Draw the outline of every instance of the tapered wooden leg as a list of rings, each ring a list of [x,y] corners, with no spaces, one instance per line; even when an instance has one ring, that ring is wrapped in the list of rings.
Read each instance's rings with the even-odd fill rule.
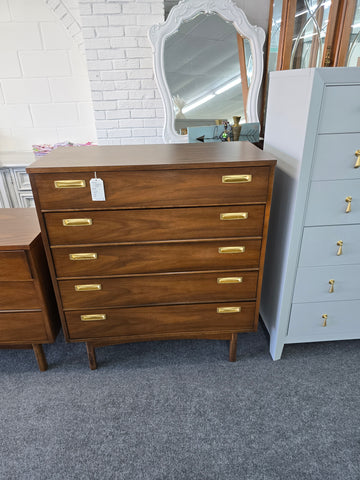
[[[97,365],[96,358],[95,349],[93,345],[91,343],[87,342],[86,345],[87,352],[89,363],[90,369],[93,370],[97,369]]]
[[[43,349],[42,344],[32,344],[32,346],[35,356],[38,366],[40,371],[46,371],[48,367],[45,355]]]
[[[229,360],[230,362],[234,362],[236,361],[237,345],[237,341],[238,335],[236,334],[232,334],[231,336],[229,354]]]

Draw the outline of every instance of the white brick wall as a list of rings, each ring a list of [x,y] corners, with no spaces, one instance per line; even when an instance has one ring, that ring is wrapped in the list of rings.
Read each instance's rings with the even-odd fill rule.
[[[83,41],[79,21],[75,19],[78,6],[77,0],[0,0],[0,152],[25,150],[31,150],[33,144],[66,141],[81,142],[96,141],[96,132],[86,60],[81,48]]]
[[[80,10],[94,107],[99,144],[135,144],[162,143],[163,109],[153,75],[151,47],[147,37],[148,30],[151,25],[162,22],[164,18],[164,0],[119,0],[115,2],[104,0],[79,0]]]

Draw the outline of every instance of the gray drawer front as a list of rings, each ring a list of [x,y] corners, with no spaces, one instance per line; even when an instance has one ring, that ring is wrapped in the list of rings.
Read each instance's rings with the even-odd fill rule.
[[[306,226],[331,225],[342,224],[347,225],[360,223],[360,179],[357,180],[321,181],[311,183],[305,223]],[[351,206],[351,210],[348,214],[346,211],[348,204],[345,199],[350,196],[352,197]]]
[[[342,265],[338,266],[312,267],[298,268],[293,299],[293,303],[314,302],[327,302],[334,301],[355,300],[359,298],[360,275],[360,265]],[[334,292],[330,292],[331,289],[330,280],[334,281],[332,288]]]
[[[360,264],[360,225],[335,225],[337,226],[309,227],[304,228],[302,243],[299,261],[299,267],[306,267],[332,265],[339,265]],[[337,242],[343,240],[342,254],[338,256],[337,253],[338,249]]]
[[[360,319],[359,315],[360,305],[360,300],[354,301],[306,303],[302,304],[293,304],[290,320],[288,335],[293,341],[316,341],[351,338],[360,338]],[[328,316],[325,328],[323,325],[324,320],[321,316],[325,314]]]
[[[319,128],[319,133],[342,133],[360,132],[360,84],[355,85],[337,86],[326,86],[324,94],[323,107],[320,115]],[[360,71],[359,73],[359,82],[360,80]]]
[[[327,135],[318,135],[312,179],[315,181],[320,180],[336,180],[347,179],[351,180],[360,179],[360,168],[353,168],[357,159],[355,152],[360,149],[360,133],[351,133],[353,134]]]

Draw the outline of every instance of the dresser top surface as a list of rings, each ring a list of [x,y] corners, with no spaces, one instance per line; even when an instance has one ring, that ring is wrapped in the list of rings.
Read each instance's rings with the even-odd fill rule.
[[[47,155],[37,160],[27,168],[27,173],[51,173],[55,171],[84,171],[90,168],[98,171],[123,170],[148,170],[165,169],[208,168],[230,166],[256,166],[273,165],[277,162],[272,155],[261,150],[249,142],[225,142],[223,143],[186,144],[172,144],[121,146],[92,146],[59,148],[54,150]]]
[[[40,233],[40,228],[37,217],[35,208],[0,208],[0,251],[20,249],[28,249],[30,245]]]

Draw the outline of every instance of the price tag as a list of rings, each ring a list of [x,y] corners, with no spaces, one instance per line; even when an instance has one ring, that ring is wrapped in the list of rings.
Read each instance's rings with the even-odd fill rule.
[[[95,174],[95,178],[90,179],[90,187],[92,199],[94,201],[105,201],[105,198],[104,183],[102,179],[96,177],[96,172]]]

